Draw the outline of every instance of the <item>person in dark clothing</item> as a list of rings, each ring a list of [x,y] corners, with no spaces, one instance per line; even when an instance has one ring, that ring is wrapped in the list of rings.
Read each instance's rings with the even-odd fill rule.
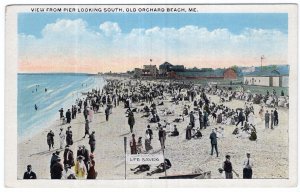
[[[85,105],[83,112],[83,114],[86,121],[88,116],[88,111],[86,106]]]
[[[87,150],[83,144],[82,149],[82,156],[84,157],[84,161],[83,159],[85,165],[88,171],[89,166],[88,168],[88,163],[90,160],[90,154],[88,150],[88,148]]]
[[[68,125],[71,121],[71,113],[69,108],[67,112],[66,113],[66,117]]]
[[[165,159],[164,162],[164,163],[159,164],[157,167],[157,169],[152,171],[153,172],[147,173],[147,176],[150,176],[156,173],[161,173],[168,169],[169,169],[173,166],[172,165],[169,159]]]
[[[151,128],[150,129],[150,125],[147,125],[148,135],[149,133],[150,139],[151,141],[153,138],[153,132]]]
[[[158,131],[159,140],[161,145],[161,149],[164,149],[165,147],[166,133],[164,129],[163,131],[163,129],[160,125],[159,128],[159,133]]]
[[[63,165],[61,164],[61,160],[62,159],[58,158],[51,168],[51,179],[61,179],[62,177]]]
[[[37,179],[36,175],[32,170],[32,166],[31,165],[27,165],[27,170],[24,174],[23,179]]]
[[[199,129],[198,129],[194,135],[192,137],[196,139],[201,138],[202,138],[202,134]]]
[[[137,154],[137,147],[135,138],[135,134],[132,134],[132,137],[130,141],[130,146],[131,154]]]
[[[63,118],[63,113],[64,111],[62,107],[59,111],[60,113],[60,119]]]
[[[71,145],[73,145],[73,142],[72,135],[73,137],[72,132],[70,129],[71,127],[70,125],[67,129],[66,134],[66,144],[70,146]]]
[[[95,131],[91,131],[93,132],[89,135],[89,142],[91,153],[94,153],[96,143],[95,136]]]
[[[191,111],[190,114],[190,122],[191,128],[194,128],[195,126],[195,117],[193,111]]]
[[[64,155],[64,159],[63,164],[66,165],[70,165],[71,167],[75,165],[74,156],[73,151],[70,149],[69,148],[68,144],[65,148]]]
[[[208,125],[208,114],[205,110],[203,117],[203,126],[205,130]]]
[[[238,116],[238,121],[236,125],[237,127],[240,122],[242,123],[242,127],[245,119],[245,118],[243,114],[243,110],[241,109]]]
[[[189,140],[192,138],[192,132],[191,134],[192,127],[191,123],[187,126],[186,131],[186,139]]]
[[[88,119],[86,119],[85,126],[85,135],[83,137],[84,139],[86,135],[90,135],[89,131],[90,127],[89,129],[89,123]]]
[[[139,165],[136,167],[129,170],[134,171],[134,174],[138,174],[143,172],[148,171],[150,170],[150,166],[146,164],[141,164],[143,165]]]
[[[230,155],[226,155],[226,157],[225,155],[226,159],[223,164],[223,169],[225,172],[225,178],[228,179],[233,179],[233,175],[232,172],[234,172],[238,178],[239,176],[235,171],[232,166],[232,163],[230,161]]]
[[[217,136],[214,129],[212,129],[212,133],[210,134],[211,146],[211,155],[213,155],[213,150],[215,147],[215,150],[218,158],[218,154],[217,141]]]
[[[179,132],[175,126],[174,131],[171,132],[170,136],[179,136]]]
[[[109,107],[106,107],[105,112],[106,117],[106,121],[110,120],[109,119],[110,110]]]
[[[250,160],[250,153],[247,153],[247,159],[244,161],[243,166],[244,166],[243,171],[243,179],[252,179],[252,171],[253,163],[251,158]]]
[[[277,126],[279,122],[278,117],[277,107],[276,109],[275,107],[274,114],[274,126]]]
[[[59,156],[60,152],[59,151],[55,151],[57,152],[53,153],[50,161],[50,171],[51,169],[51,168],[57,160],[57,159],[61,158]]]
[[[133,131],[133,127],[135,123],[135,120],[134,115],[132,111],[130,111],[128,115],[128,125],[130,126],[130,130],[131,134]]]
[[[71,114],[72,112],[72,119],[75,119],[76,117],[76,111],[77,113],[76,105],[73,106],[72,104]]]
[[[203,129],[204,125],[204,118],[201,112],[199,112],[199,119],[200,129]]]
[[[53,149],[54,147],[54,136],[55,136],[53,132],[52,131],[51,129],[47,135],[47,143],[49,147],[49,152],[52,146]]]

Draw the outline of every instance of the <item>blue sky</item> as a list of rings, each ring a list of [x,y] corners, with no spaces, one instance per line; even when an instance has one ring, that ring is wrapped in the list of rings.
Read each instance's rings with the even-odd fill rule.
[[[82,72],[107,71],[113,71],[118,72],[130,70],[148,63],[150,57],[157,66],[166,61],[175,64],[180,64],[189,67],[206,67],[221,68],[235,65],[244,66],[253,66],[260,65],[260,57],[264,54],[266,64],[288,64],[288,15],[283,13],[178,13],[98,13],[88,14],[70,13],[66,14],[44,13],[22,13],[18,15],[19,61],[20,71],[55,72],[73,72],[78,70]]]
[[[58,19],[69,19],[71,20],[80,18],[86,21],[91,29],[97,30],[100,23],[109,21],[118,23],[123,32],[126,33],[130,32],[132,28],[151,28],[156,26],[161,28],[166,27],[170,27],[179,28],[188,25],[192,25],[200,27],[204,27],[211,31],[218,28],[227,28],[232,34],[240,34],[245,28],[266,29],[275,29],[284,33],[288,33],[288,14],[284,13],[191,13],[147,13],[149,14],[141,13],[133,13],[129,14],[117,13],[93,13],[89,14],[85,13],[81,14],[81,13],[58,14],[54,13],[20,13],[18,16],[18,33],[23,33],[29,35],[33,35],[37,37],[41,37],[41,32],[47,23],[53,23]]]

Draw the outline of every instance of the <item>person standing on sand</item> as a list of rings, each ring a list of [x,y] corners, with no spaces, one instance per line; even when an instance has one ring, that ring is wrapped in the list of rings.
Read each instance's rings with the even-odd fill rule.
[[[59,157],[55,162],[51,168],[51,179],[60,179],[62,178],[63,166],[61,163],[61,159]]]
[[[67,123],[70,124],[71,120],[71,113],[69,108],[68,111],[67,110],[66,115]]]
[[[49,152],[52,146],[53,149],[54,147],[54,136],[55,136],[53,132],[52,131],[51,129],[47,135],[47,143],[49,147]]]
[[[263,119],[264,113],[264,109],[262,105],[261,108],[259,111],[259,115],[261,119],[262,121]]]
[[[109,120],[110,110],[108,106],[107,106],[105,110],[106,120],[107,122]]]
[[[89,143],[91,152],[93,155],[95,148],[96,142],[95,135],[95,131],[91,131],[93,132],[89,135]]]
[[[205,110],[204,112],[203,119],[203,126],[205,130],[208,125],[208,114]]]
[[[74,156],[73,151],[69,148],[68,144],[65,148],[64,155],[63,154],[64,158],[64,161],[63,162],[65,166],[66,164],[72,167],[73,166],[75,165],[74,160]]]
[[[192,132],[191,134],[192,127],[191,123],[187,126],[186,131],[186,140],[190,140],[192,137]]]
[[[271,124],[270,128],[273,129],[274,129],[274,113],[272,109],[271,111],[271,115],[270,113],[271,120]]]
[[[57,160],[57,159],[61,157],[59,157],[60,152],[59,151],[55,151],[57,152],[53,153],[50,161],[50,171],[51,173],[51,169],[54,164]]]
[[[135,137],[135,134],[132,134],[132,138],[130,142],[131,155],[132,154],[137,154],[137,149]]]
[[[243,179],[252,179],[252,172],[253,162],[251,158],[250,160],[250,153],[245,154],[247,155],[247,160],[246,158],[243,164],[244,168],[243,169]]]
[[[70,125],[67,129],[66,134],[66,143],[68,146],[73,145],[72,132],[70,129],[71,127]]]
[[[190,122],[191,128],[194,128],[195,126],[195,118],[194,113],[192,110],[190,113]]]
[[[72,119],[75,119],[75,111],[74,107],[76,107],[72,105],[71,111],[72,117]]]
[[[84,107],[83,114],[86,121],[88,117],[88,112],[87,107]]]
[[[217,140],[217,136],[214,129],[212,129],[212,133],[210,134],[211,146],[211,155],[213,155],[213,150],[215,147],[215,150],[218,158],[218,153]]]
[[[268,111],[269,110],[266,110],[265,117],[265,128],[269,128],[269,125],[270,115]]]
[[[88,116],[89,122],[92,122],[93,118],[93,114],[94,112],[92,107],[90,107],[90,109],[88,111]]]
[[[79,156],[78,155],[77,160],[75,164],[75,170],[76,178],[79,179],[85,179],[85,176],[87,172],[87,169],[83,160],[84,160],[84,157],[83,156]]]
[[[232,172],[234,172],[238,178],[239,176],[234,169],[233,170],[232,163],[230,161],[230,155],[226,155],[225,157],[226,159],[223,163],[223,167],[222,165],[224,172],[225,170],[225,178],[228,179],[233,179],[233,175]]]
[[[150,143],[153,138],[153,132],[150,126],[151,125],[147,125],[147,129],[150,139]]]
[[[146,130],[145,137],[145,148],[146,152],[147,152],[153,149],[153,147],[151,145],[151,139],[149,138],[151,138],[148,130]]]
[[[128,116],[128,124],[130,127],[130,131],[132,134],[133,130],[133,127],[135,123],[135,120],[133,112],[130,110]]]
[[[86,135],[90,135],[89,131],[90,127],[89,129],[89,123],[88,119],[86,119],[85,126],[85,135],[83,137],[84,139]]]
[[[159,125],[159,130],[158,135],[161,146],[162,151],[164,148],[165,150],[165,145],[166,135],[166,131],[164,130],[163,129],[161,125]]]
[[[87,179],[96,179],[97,177],[97,171],[95,171],[95,164],[94,155],[92,154],[90,154],[90,157],[91,161],[89,163],[89,168],[87,174]]]
[[[63,113],[64,111],[62,107],[59,111],[60,113],[60,119],[64,118],[63,117]]]
[[[278,119],[278,115],[277,108],[275,108],[274,113],[274,126],[278,126],[278,121],[279,123]]]
[[[87,150],[83,144],[82,149],[82,156],[85,158],[83,160],[86,167],[86,170],[88,170],[88,163],[90,160],[90,154],[88,150],[88,148]]]
[[[24,174],[23,179],[37,179],[35,172],[32,171],[32,166],[31,165],[27,165],[27,170]]]
[[[65,146],[65,142],[66,136],[63,131],[63,128],[60,128],[60,134],[59,132],[60,142],[60,149],[63,149],[63,146]]]
[[[243,126],[245,119],[243,112],[243,108],[242,110],[241,108],[238,116],[238,121],[236,125],[237,127],[240,122],[241,122],[242,127]]]
[[[143,152],[143,148],[142,137],[139,137],[138,142],[136,148],[137,146],[137,154],[141,154]]]

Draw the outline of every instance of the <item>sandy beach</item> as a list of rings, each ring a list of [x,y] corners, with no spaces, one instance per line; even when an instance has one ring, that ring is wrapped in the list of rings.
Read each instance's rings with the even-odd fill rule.
[[[246,152],[250,152],[254,162],[253,171],[253,178],[288,178],[288,160],[289,150],[288,146],[289,112],[287,108],[278,108],[279,118],[279,125],[273,130],[264,128],[264,122],[258,117],[259,105],[254,104],[254,109],[258,141],[251,141],[247,138],[237,138],[232,133],[235,128],[235,125],[221,125],[214,123],[207,128],[202,130],[203,137],[199,139],[185,140],[185,130],[189,122],[188,116],[182,123],[176,123],[180,135],[177,137],[167,137],[166,142],[165,157],[169,159],[172,163],[172,167],[167,170],[167,175],[188,174],[199,168],[204,171],[211,171],[211,178],[225,178],[218,171],[225,159],[225,155],[229,154],[234,168],[242,179],[243,167],[242,163],[246,157]],[[123,137],[130,139],[131,135],[125,111],[124,104],[120,101],[120,105],[113,109],[108,122],[105,119],[104,108],[100,108],[99,113],[94,114],[93,120],[90,124],[90,132],[94,129],[96,138],[96,148],[95,153],[96,171],[98,171],[98,179],[124,179],[124,168],[125,164],[124,155],[124,146]],[[50,160],[52,155],[59,147],[59,131],[60,127],[59,113],[57,113],[57,119],[50,128],[55,133],[55,149],[48,151],[46,136],[50,129],[47,129],[18,144],[18,179],[22,179],[24,173],[28,164],[32,165],[34,171],[37,175],[38,179],[50,179]],[[149,124],[153,131],[153,137],[152,144],[154,153],[160,153],[160,143],[158,139],[157,123],[148,124],[147,118],[141,118],[142,113],[135,113],[135,120],[134,131],[136,138],[143,137],[143,146],[146,127]],[[84,117],[81,112],[76,119],[72,119],[71,123],[74,143],[70,148],[74,153],[76,159],[76,152],[79,145],[85,145],[90,150],[88,142],[88,138],[83,139],[84,131]],[[166,116],[160,115],[162,121],[166,120],[171,123],[182,112],[184,104],[193,105],[187,101],[181,102],[178,106],[171,103],[171,96],[166,94],[163,106],[157,106],[157,111],[160,114],[162,109],[171,108],[175,110],[175,116]],[[209,136],[212,130],[210,129],[221,126],[225,128],[225,137],[218,140],[219,157],[210,155],[211,146]],[[150,179],[157,178],[165,174],[163,173],[147,176],[145,172],[137,175],[129,170],[136,165],[127,165],[127,179]],[[222,104],[234,109],[244,106],[244,101],[236,100]],[[219,97],[214,95],[208,95],[214,103],[219,103]],[[139,103],[133,103],[133,107],[142,108]],[[196,127],[199,127],[198,115],[196,117]],[[64,133],[68,125],[63,125]],[[63,158],[63,150],[59,155]],[[150,171],[155,168],[152,164]],[[130,151],[128,144],[127,151]],[[66,109],[71,106],[65,106]]]

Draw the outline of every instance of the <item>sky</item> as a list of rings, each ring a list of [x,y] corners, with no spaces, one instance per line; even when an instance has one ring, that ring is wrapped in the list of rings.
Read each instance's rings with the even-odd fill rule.
[[[284,13],[168,13],[81,13],[71,13],[67,14],[53,13],[19,13],[18,18],[18,51],[19,72],[86,72],[90,73],[105,72],[125,72],[150,63],[158,66],[166,61],[176,65],[184,65],[188,67],[199,67],[226,68],[234,65],[243,66],[251,66],[260,65],[260,59],[263,54],[265,64],[287,64],[288,38],[288,15]]]

